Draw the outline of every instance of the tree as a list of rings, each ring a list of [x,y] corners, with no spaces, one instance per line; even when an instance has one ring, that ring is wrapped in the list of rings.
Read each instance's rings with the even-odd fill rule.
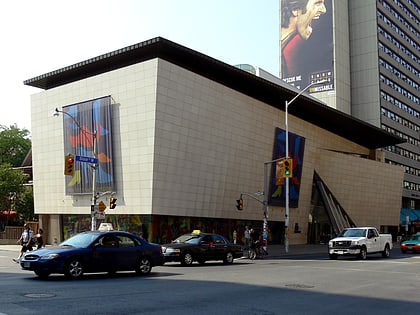
[[[19,129],[16,124],[9,127],[4,126],[0,124],[0,165],[5,164],[9,164],[14,167],[20,167],[31,147],[31,141],[29,138],[30,132],[26,129]]]
[[[23,221],[36,221],[38,220],[38,216],[34,214],[34,210],[33,191],[32,187],[26,187],[25,191],[21,194],[19,199],[16,201],[14,206],[16,211],[20,216]]]
[[[21,166],[31,147],[31,141],[29,137],[30,132],[26,129],[19,129],[16,124],[9,127],[0,125],[0,211],[9,210],[15,210],[23,220],[31,220],[35,217],[34,214],[32,187],[26,186],[29,178],[21,169],[15,169]]]
[[[20,200],[21,195],[24,193],[25,189],[24,185],[27,181],[27,175],[21,170],[13,169],[10,164],[0,164],[0,210],[11,210],[11,200]]]

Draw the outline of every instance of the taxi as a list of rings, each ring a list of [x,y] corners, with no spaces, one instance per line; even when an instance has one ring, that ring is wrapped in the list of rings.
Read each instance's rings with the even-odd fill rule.
[[[413,234],[410,238],[404,241],[400,244],[400,248],[402,252],[402,253],[411,252],[420,252],[420,233],[416,233],[418,234]]]
[[[243,256],[243,250],[241,245],[231,243],[227,238],[221,235],[212,233],[204,233],[199,230],[194,230],[192,233],[186,234],[180,236],[170,243],[162,245],[162,251],[166,262],[179,262],[183,265],[190,265],[195,261],[203,265],[207,261],[221,260],[226,264],[232,264],[234,260]]]

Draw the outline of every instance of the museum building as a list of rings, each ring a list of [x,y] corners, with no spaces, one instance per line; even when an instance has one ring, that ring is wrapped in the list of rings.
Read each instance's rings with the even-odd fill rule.
[[[35,211],[48,236],[47,243],[56,243],[76,233],[98,227],[101,222],[111,222],[114,228],[134,232],[154,242],[164,243],[194,229],[223,234],[231,239],[234,230],[242,240],[244,225],[262,230],[264,219],[268,221],[268,242],[282,244],[286,232],[291,245],[321,242],[323,236],[336,234],[344,227],[354,225],[369,225],[396,235],[400,217],[402,186],[404,171],[402,167],[385,163],[381,148],[403,143],[403,139],[333,108],[284,82],[275,83],[163,38],[157,37],[26,80],[24,84],[43,90],[31,96],[33,180]],[[285,179],[276,177],[278,162],[288,155],[293,158],[292,175],[290,179],[288,229],[285,229],[286,207]],[[64,175],[65,157],[70,154],[75,159],[71,175]],[[236,202],[242,196],[244,210],[237,210]],[[116,199],[116,207],[110,210],[109,203],[111,197]],[[96,210],[106,205],[104,213]],[[289,151],[286,155],[286,134]],[[288,115],[284,113],[288,102]],[[316,79],[310,84],[316,86]]]

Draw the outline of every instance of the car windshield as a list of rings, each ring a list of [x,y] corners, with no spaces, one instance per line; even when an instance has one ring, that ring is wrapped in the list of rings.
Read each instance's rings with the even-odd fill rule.
[[[195,235],[188,234],[184,235],[183,235],[174,240],[173,243],[182,243],[195,244],[195,245],[199,243],[199,239],[200,239],[199,235]]]
[[[344,237],[364,237],[365,235],[365,229],[347,229],[343,231],[339,236]]]
[[[410,238],[410,240],[420,240],[420,235],[412,235]]]
[[[61,243],[60,246],[72,246],[78,248],[85,248],[89,246],[92,242],[98,238],[99,234],[97,233],[81,233],[83,234],[78,234]]]

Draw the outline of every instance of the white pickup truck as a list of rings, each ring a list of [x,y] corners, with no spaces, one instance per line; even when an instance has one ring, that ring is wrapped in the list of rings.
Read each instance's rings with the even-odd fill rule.
[[[357,256],[361,259],[366,259],[367,254],[381,253],[383,257],[389,257],[393,245],[391,234],[379,234],[375,227],[358,227],[356,228],[347,228],[335,238],[330,240],[328,246],[329,255],[330,259],[336,259],[340,256],[348,255]]]

